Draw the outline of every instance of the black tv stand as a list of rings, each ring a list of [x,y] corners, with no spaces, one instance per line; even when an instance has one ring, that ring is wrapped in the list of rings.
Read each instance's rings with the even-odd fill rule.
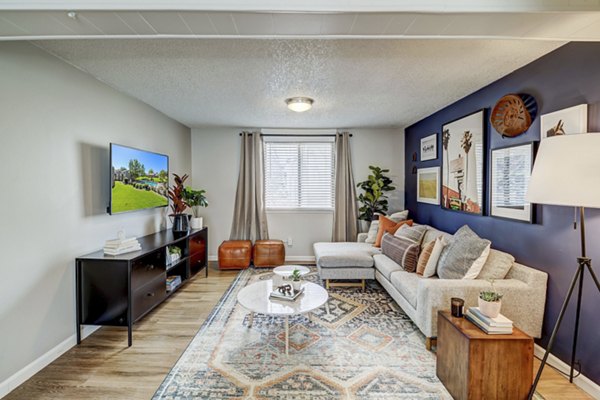
[[[207,256],[208,229],[192,230],[183,234],[175,234],[169,229],[139,238],[142,250],[117,256],[105,255],[102,250],[76,258],[76,323],[77,343],[81,343],[81,325],[124,326],[128,327],[128,346],[132,346],[132,326],[186,283],[190,278],[203,269],[208,277],[208,261]],[[167,265],[167,253],[170,246],[175,246],[181,249],[181,257],[177,262]],[[182,284],[168,292],[166,281],[169,276],[180,276]]]

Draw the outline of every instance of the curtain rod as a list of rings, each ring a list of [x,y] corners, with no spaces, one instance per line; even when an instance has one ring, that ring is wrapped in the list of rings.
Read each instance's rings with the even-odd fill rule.
[[[263,133],[259,134],[262,136],[269,137],[335,137],[342,134],[288,134],[261,134]],[[348,134],[351,138],[354,134]],[[254,133],[248,133],[248,135],[252,135]],[[242,133],[240,133],[239,136],[242,136]]]

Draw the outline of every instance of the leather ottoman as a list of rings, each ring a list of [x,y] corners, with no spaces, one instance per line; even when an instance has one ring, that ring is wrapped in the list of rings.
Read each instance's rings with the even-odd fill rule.
[[[219,247],[218,252],[218,257],[219,269],[245,269],[250,266],[252,251],[252,243],[248,240],[229,240],[227,241],[223,241]]]
[[[285,247],[283,241],[279,240],[256,240],[253,250],[253,263],[255,267],[270,267],[283,265],[285,260]]]

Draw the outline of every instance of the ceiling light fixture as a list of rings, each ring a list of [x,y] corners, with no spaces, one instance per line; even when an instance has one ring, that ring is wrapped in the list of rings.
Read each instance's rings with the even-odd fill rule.
[[[291,110],[295,112],[303,112],[307,111],[311,109],[314,102],[313,98],[305,97],[293,97],[285,100],[287,107]]]

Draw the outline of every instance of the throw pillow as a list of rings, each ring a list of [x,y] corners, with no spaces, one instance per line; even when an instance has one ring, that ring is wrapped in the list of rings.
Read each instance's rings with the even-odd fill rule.
[[[475,275],[476,278],[487,258],[491,242],[488,240],[479,238],[469,227],[465,225],[456,232],[451,243],[445,248],[440,257],[437,268],[437,273],[440,278],[445,279],[461,279]],[[469,273],[472,267],[473,271]]]
[[[382,246],[382,253],[391,259],[403,268],[406,272],[415,272],[417,265],[419,254],[420,246],[408,239],[395,237],[393,234],[385,233],[382,239],[381,248]]]
[[[423,274],[423,278],[429,278],[435,275],[437,271],[438,262],[441,255],[444,249],[448,244],[442,235],[434,241],[435,243],[432,252],[426,265]]]
[[[403,221],[396,223],[395,221],[391,220],[384,216],[379,216],[379,225],[377,237],[375,242],[374,247],[381,247],[381,241],[383,237],[384,233],[388,232],[389,233],[394,234],[403,224],[412,225],[413,221],[411,220]]]
[[[378,232],[379,226],[379,220],[375,220],[371,222],[369,229],[367,233],[367,238],[365,239],[365,243],[367,243],[374,244],[376,240]]]
[[[515,258],[510,254],[493,249],[491,249],[488,257],[477,279],[495,280],[504,279],[515,262]]]
[[[409,239],[416,243],[420,245],[427,230],[427,226],[423,225],[412,226],[412,222],[410,225],[405,225],[395,232],[395,236]]]
[[[422,276],[433,249],[436,241],[434,240],[426,244],[421,250],[417,264],[416,273]]]
[[[409,211],[408,210],[404,210],[404,211],[397,212],[392,214],[387,217],[397,222],[399,222],[408,218]]]

